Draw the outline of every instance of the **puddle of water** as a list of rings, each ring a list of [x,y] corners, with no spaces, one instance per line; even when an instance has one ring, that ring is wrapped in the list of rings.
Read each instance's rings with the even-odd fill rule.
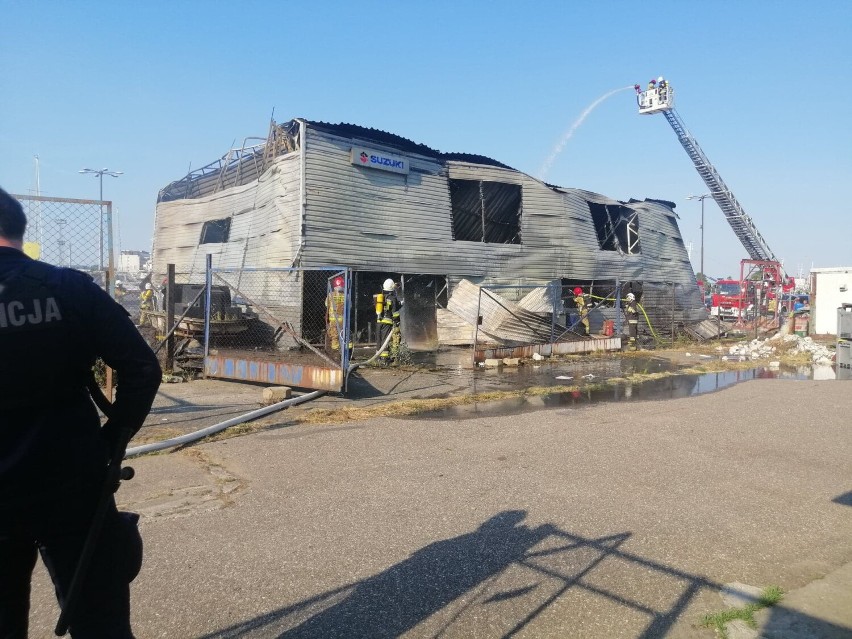
[[[418,414],[417,419],[467,419],[485,416],[511,415],[546,408],[565,408],[588,405],[600,402],[671,399],[695,396],[720,390],[740,382],[756,379],[777,379],[800,380],[815,379],[809,367],[794,369],[771,370],[767,368],[759,368],[692,375],[680,375],[646,381],[640,384],[619,384],[603,389],[580,389],[573,392],[531,397],[522,397],[449,407],[444,409]],[[622,366],[620,374],[585,380],[580,377],[568,381],[556,380],[549,374],[550,383],[526,384],[556,386],[599,382],[608,377],[621,377],[629,374]],[[640,367],[657,365],[653,363],[625,361],[628,369],[633,363]],[[475,383],[472,389],[473,394],[500,387],[485,388]],[[518,388],[518,378],[524,376],[523,369],[517,369],[520,375],[513,380],[512,387]],[[608,367],[619,362],[600,362]],[[666,360],[661,363],[673,369]],[[647,372],[658,372],[654,370],[641,369]],[[654,360],[657,364],[662,360]]]

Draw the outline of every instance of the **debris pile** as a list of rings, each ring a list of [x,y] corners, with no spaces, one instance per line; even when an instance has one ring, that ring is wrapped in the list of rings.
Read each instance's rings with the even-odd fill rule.
[[[766,343],[767,340],[754,339],[750,342],[745,342],[729,347],[729,356],[723,356],[722,360],[737,360],[741,361],[762,359],[767,358],[776,352],[776,347]]]
[[[795,344],[787,351],[791,354],[807,353],[815,366],[832,365],[834,354],[828,347],[813,341],[812,337],[802,337],[794,335],[783,335],[777,334],[765,340],[756,339],[729,347],[729,355],[721,357],[725,360],[743,361],[768,358],[776,352],[777,348],[771,343]]]
[[[814,342],[811,337],[802,337],[794,335],[788,335],[781,337],[776,335],[769,339],[780,340],[785,343],[789,343],[796,342],[796,345],[792,348],[790,352],[795,353],[808,353],[811,357],[812,362],[816,365],[820,366],[825,365],[831,365],[835,354],[834,352],[824,345]]]

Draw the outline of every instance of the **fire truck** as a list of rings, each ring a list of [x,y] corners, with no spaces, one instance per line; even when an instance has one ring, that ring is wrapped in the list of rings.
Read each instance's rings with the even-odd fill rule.
[[[756,260],[741,260],[740,280],[720,279],[713,284],[710,311],[711,315],[735,321],[751,320],[758,316],[763,317],[776,316],[780,313],[786,313],[789,309],[785,308],[783,300],[795,289],[795,278],[785,276],[780,264],[776,261]]]
[[[645,115],[662,113],[674,131],[715,201],[724,214],[729,224],[749,255],[749,259],[742,260],[739,280],[726,279],[718,280],[714,286],[711,305],[711,314],[738,320],[750,319],[756,316],[776,315],[781,311],[779,302],[785,292],[792,291],[795,286],[794,280],[784,274],[782,266],[750,218],[704,153],[674,108],[674,88],[662,77],[652,80],[644,92],[639,84],[635,85],[639,113]]]

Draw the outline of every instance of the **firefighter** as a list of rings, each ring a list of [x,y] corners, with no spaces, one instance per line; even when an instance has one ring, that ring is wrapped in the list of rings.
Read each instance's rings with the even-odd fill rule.
[[[638,305],[635,296],[632,292],[627,294],[626,299],[626,303],[624,307],[624,311],[628,324],[628,348],[631,350],[637,350],[638,323],[639,313]]]
[[[162,376],[156,357],[133,325],[126,310],[118,304],[85,273],[32,260],[21,251],[26,218],[19,203],[0,188],[0,361],[0,386],[3,394],[0,403],[0,610],[0,637],[27,637],[31,578],[39,553],[49,573],[59,600],[65,601],[106,477],[107,459],[125,446],[121,432],[136,433],[150,409]],[[142,564],[142,544],[134,515],[119,512],[110,494],[99,536],[80,595],[70,616],[70,632],[75,639],[98,638],[131,639],[129,586]],[[86,387],[94,384],[91,370],[97,356],[117,371],[118,391],[104,427]]]
[[[397,358],[401,341],[400,328],[400,316],[401,302],[397,293],[397,286],[393,279],[388,278],[383,282],[383,292],[374,296],[377,319],[377,333],[378,337],[377,348],[381,348],[387,338],[391,335],[389,346],[384,348],[380,354],[380,361],[385,364],[394,362]]]
[[[126,295],[127,291],[122,281],[117,279],[115,283],[114,290],[114,296],[116,300],[120,300],[122,298]]]
[[[649,82],[648,89],[649,91],[656,88],[656,83],[657,83],[656,79],[651,79]]]
[[[574,296],[573,300],[578,312],[583,329],[583,334],[586,336],[590,336],[590,325],[588,317],[589,311],[589,305],[583,292],[580,287],[577,287],[573,290]]]
[[[326,301],[326,313],[327,341],[332,351],[340,351],[340,336],[343,332],[345,312],[345,283],[343,277],[337,276],[332,279],[332,290],[328,295]]]
[[[150,282],[145,284],[143,291],[139,294],[140,304],[140,317],[139,322],[140,326],[144,326],[147,318],[147,312],[152,309],[153,299],[153,288]]]

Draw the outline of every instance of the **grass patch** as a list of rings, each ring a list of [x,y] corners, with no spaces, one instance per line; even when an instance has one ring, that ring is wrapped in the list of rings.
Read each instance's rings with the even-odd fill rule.
[[[757,624],[753,614],[762,609],[776,605],[783,598],[784,592],[780,587],[772,585],[764,589],[757,601],[738,608],[732,608],[716,613],[705,615],[700,622],[703,627],[714,628],[722,639],[728,639],[726,624],[732,621],[739,620],[743,621],[751,628],[756,628]]]

